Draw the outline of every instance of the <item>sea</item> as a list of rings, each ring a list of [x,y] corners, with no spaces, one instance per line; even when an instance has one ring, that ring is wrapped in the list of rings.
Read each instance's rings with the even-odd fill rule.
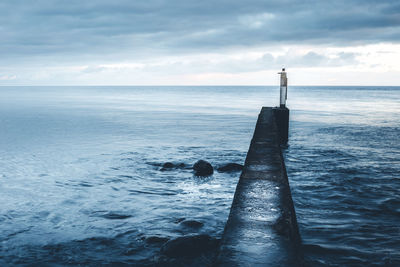
[[[240,172],[215,172],[212,176],[204,178],[194,176],[191,166],[200,159],[208,161],[216,168],[227,163],[244,163],[259,111],[262,106],[276,106],[279,101],[279,88],[275,86],[117,86],[13,87],[2,86],[0,90],[0,266],[210,266],[217,252],[215,248],[190,257],[170,257],[163,253],[166,243],[179,237],[201,235],[217,241],[221,238],[228,215]],[[306,266],[400,266],[400,87],[373,86],[369,87],[289,86],[287,106],[290,110],[289,144],[283,151],[302,241],[302,250]],[[163,169],[163,163],[173,163],[175,168]]]

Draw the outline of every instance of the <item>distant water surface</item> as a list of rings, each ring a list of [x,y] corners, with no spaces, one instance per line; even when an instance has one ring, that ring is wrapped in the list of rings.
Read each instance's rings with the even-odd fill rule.
[[[210,178],[195,178],[189,167],[199,159],[209,160],[215,167],[228,162],[243,163],[261,106],[275,106],[280,94],[276,87],[0,87],[0,265],[61,265],[134,264],[138,265],[189,264],[203,266],[211,263],[213,252],[199,258],[176,261],[163,256],[159,250],[167,240],[191,234],[206,234],[216,239],[220,239],[240,173],[216,173]],[[395,266],[400,264],[400,176],[400,87],[290,87],[288,105],[291,110],[290,144],[284,153],[303,242],[306,261],[309,266]],[[166,171],[159,171],[164,162],[182,163],[185,167]],[[183,222],[195,220],[194,226]]]

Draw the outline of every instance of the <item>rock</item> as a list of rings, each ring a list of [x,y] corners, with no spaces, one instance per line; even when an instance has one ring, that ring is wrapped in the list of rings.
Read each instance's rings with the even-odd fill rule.
[[[169,170],[175,168],[175,165],[174,164],[170,162],[167,162],[163,164],[161,169],[160,170],[160,171],[164,171]]]
[[[213,174],[213,169],[212,165],[208,162],[203,160],[198,160],[193,166],[193,170],[195,171],[195,175],[198,176],[203,176],[201,177],[210,176]]]
[[[176,238],[167,242],[162,246],[161,251],[164,255],[174,258],[196,257],[202,254],[216,249],[218,245],[218,240],[210,237],[210,236],[202,234],[203,235],[190,235]]]
[[[162,167],[165,168],[173,168],[176,166],[174,164],[170,162],[165,162],[167,163],[164,163]]]
[[[162,171],[166,171],[174,169],[182,169],[186,168],[186,167],[185,163],[179,163],[175,164],[170,162],[167,162],[163,164],[161,169],[159,170]]]
[[[106,219],[115,220],[120,220],[127,219],[133,216],[131,215],[125,214],[121,214],[110,212],[108,213],[106,213],[99,216],[102,217]]]
[[[194,228],[201,228],[204,224],[201,222],[194,220],[185,220],[180,223],[180,225],[181,225],[185,227]]]
[[[180,163],[176,165],[176,169],[177,168],[183,169],[186,168],[186,164],[184,163]]]
[[[222,173],[225,172],[238,172],[243,170],[243,165],[235,163],[226,163],[228,164],[221,165],[221,166],[217,168],[217,171]]]

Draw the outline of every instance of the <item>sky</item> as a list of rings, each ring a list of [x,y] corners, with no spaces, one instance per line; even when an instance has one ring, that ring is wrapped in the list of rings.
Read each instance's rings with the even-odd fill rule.
[[[400,86],[400,0],[195,0],[41,0],[0,0],[0,85],[276,85],[279,81],[278,73],[283,66],[288,71],[289,85],[387,85]]]

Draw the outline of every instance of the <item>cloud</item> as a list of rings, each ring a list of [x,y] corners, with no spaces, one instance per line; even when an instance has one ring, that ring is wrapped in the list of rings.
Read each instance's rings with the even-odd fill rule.
[[[219,73],[230,74],[266,71],[276,71],[283,67],[296,68],[321,68],[353,66],[360,64],[357,58],[358,54],[351,52],[343,52],[324,54],[312,51],[300,52],[296,50],[291,50],[286,53],[274,56],[270,53],[265,53],[258,56],[249,57],[245,54],[240,57],[235,57],[231,55],[218,55],[199,57],[189,57],[149,61],[140,62],[132,64],[106,64],[82,67],[80,72],[84,74],[103,73],[126,73],[124,74],[152,73],[157,75],[166,74],[176,75],[189,74]]]
[[[275,15],[270,13],[259,13],[261,14],[250,15],[246,15],[239,17],[239,22],[245,26],[250,28],[251,29],[259,29],[263,27],[264,25],[268,23],[275,18]]]
[[[18,77],[15,75],[1,75],[0,73],[0,80],[3,81],[7,81],[14,80]]]
[[[19,77],[14,80],[4,80],[0,82],[1,85],[141,85],[209,85],[268,84],[273,85],[278,83],[277,73],[281,67],[286,67],[290,75],[291,85],[329,84],[344,85],[348,84],[357,85],[394,85],[399,83],[400,69],[398,63],[400,59],[400,45],[379,44],[364,46],[327,48],[323,46],[291,46],[283,48],[279,47],[259,50],[232,51],[223,54],[219,53],[210,53],[196,54],[184,56],[172,55],[165,57],[146,59],[133,62],[124,62],[79,64],[79,62],[72,64],[56,64],[45,66],[38,65],[21,67],[20,66],[12,67],[7,71],[0,69],[0,73],[11,75],[15,74]]]
[[[311,51],[305,54],[301,55],[293,55],[281,56],[274,59],[275,62],[279,62],[284,65],[295,67],[327,67],[344,66],[355,65],[359,63],[356,58],[357,54],[352,52],[342,52],[334,54],[326,55],[321,54]]]
[[[254,72],[278,70],[283,67],[296,68],[324,68],[354,66],[361,63],[357,59],[357,53],[348,52],[330,53],[326,55],[312,51],[304,52],[300,52],[296,50],[291,50],[283,54],[277,55],[266,53],[259,57],[251,58],[228,59],[224,58],[222,60],[215,62],[207,62],[203,61],[197,62],[192,62],[192,66],[201,66],[201,68],[192,67],[188,68],[197,72],[206,72],[237,73]]]
[[[136,1],[121,0],[109,1],[104,0],[72,1],[50,0],[26,1],[3,0],[0,5],[0,32],[2,39],[0,46],[0,56],[4,58],[29,57],[40,58],[57,55],[65,60],[74,56],[85,59],[102,56],[106,59],[120,55],[136,58],[142,58],[157,54],[176,53],[190,53],[198,51],[219,50],[247,46],[251,47],[274,43],[306,44],[323,43],[346,45],[353,43],[383,41],[400,42],[400,9],[397,1],[358,0],[321,1],[317,0],[304,1],[300,0],[271,0],[267,1],[257,0],[224,0],[220,1],[158,0]]]
[[[138,83],[153,82],[155,74],[166,77],[163,81],[180,81],[183,74],[192,77],[215,77],[220,74],[245,77],[246,73],[273,70],[283,67],[305,69],[318,67],[323,69],[347,67],[374,66],[377,71],[398,71],[398,56],[397,47],[400,42],[400,5],[397,0],[338,0],[332,1],[310,0],[212,0],[197,1],[191,0],[150,0],[142,1],[120,0],[68,0],[37,0],[33,1],[11,0],[1,0],[0,5],[0,62],[1,84],[24,83],[92,83],[104,80],[107,84]],[[384,49],[393,54],[368,56],[363,52],[358,52],[358,48],[382,43],[390,45]]]

